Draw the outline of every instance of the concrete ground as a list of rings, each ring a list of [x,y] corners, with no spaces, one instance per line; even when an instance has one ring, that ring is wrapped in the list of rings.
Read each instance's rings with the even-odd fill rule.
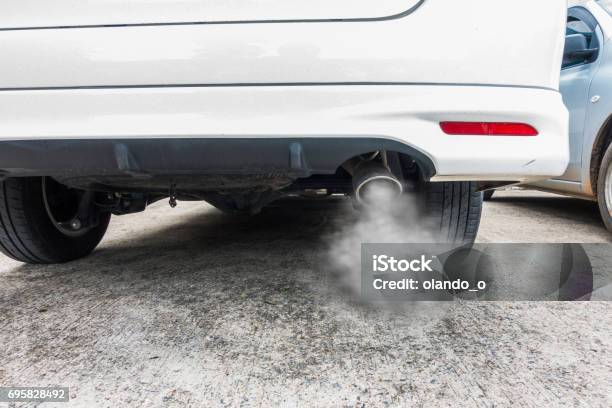
[[[0,386],[70,386],[71,403],[56,406],[93,407],[143,406],[147,407],[284,406],[349,407],[408,406],[562,406],[612,407],[612,302],[460,302],[386,308],[363,305],[339,286],[325,263],[330,235],[347,216],[343,205],[332,208],[281,206],[252,218],[226,216],[200,203],[182,203],[174,210],[159,202],[144,213],[113,219],[107,236],[92,257],[66,265],[28,266],[0,257]],[[504,192],[485,205],[479,242],[612,242],[612,236],[602,227],[594,203],[531,192]]]

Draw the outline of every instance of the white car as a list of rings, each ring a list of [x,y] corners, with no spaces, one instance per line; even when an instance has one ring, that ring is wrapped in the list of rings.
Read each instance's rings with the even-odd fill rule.
[[[568,115],[559,93],[559,73],[563,52],[566,15],[566,0],[533,1],[529,0],[318,0],[304,1],[292,0],[146,0],[3,0],[0,5],[0,187],[0,247],[7,256],[29,263],[65,262],[90,254],[104,234],[111,216],[144,210],[149,203],[163,198],[208,201],[222,210],[255,212],[282,195],[313,190],[351,195],[364,205],[377,205],[366,193],[380,183],[391,187],[400,201],[408,191],[421,197],[431,230],[442,242],[472,242],[478,231],[483,189],[562,175],[568,163]]]

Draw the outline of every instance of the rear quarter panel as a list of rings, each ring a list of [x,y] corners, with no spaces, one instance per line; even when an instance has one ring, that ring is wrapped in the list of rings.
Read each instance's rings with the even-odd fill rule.
[[[57,0],[13,0],[3,0],[0,5],[0,26],[18,28],[60,26],[150,24],[186,22],[228,22],[333,19],[383,19],[407,13],[425,0],[241,0]]]
[[[309,22],[209,23],[177,25],[160,25],[12,30],[14,26],[65,24],[65,19],[52,12],[31,22],[27,13],[13,15],[0,32],[0,53],[4,61],[0,66],[0,89],[24,88],[113,86],[296,83],[366,83],[475,84],[540,87],[558,90],[560,64],[563,46],[566,5],[564,0],[533,1],[529,0],[498,1],[482,0],[427,0],[410,15],[381,21],[343,21]],[[78,6],[71,18],[71,24],[90,23],[94,8]],[[136,0],[121,1],[121,7],[129,10],[137,4]],[[151,11],[147,17],[154,22],[162,18]],[[6,4],[19,8],[20,1],[12,0]]]

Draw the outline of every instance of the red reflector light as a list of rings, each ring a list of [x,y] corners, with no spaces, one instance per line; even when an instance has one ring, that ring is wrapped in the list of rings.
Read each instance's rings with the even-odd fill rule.
[[[521,123],[487,122],[441,122],[440,125],[444,133],[451,135],[475,135],[498,136],[537,136],[539,133],[532,125]]]

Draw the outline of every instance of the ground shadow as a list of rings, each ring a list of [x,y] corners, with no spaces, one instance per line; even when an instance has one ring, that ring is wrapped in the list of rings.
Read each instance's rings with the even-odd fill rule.
[[[524,195],[518,196],[511,196],[495,195],[491,201],[492,203],[503,204],[509,204],[517,208],[523,208],[535,211],[543,212],[549,214],[553,214],[558,217],[564,218],[599,226],[603,228],[601,217],[598,206],[596,202],[557,195],[535,196]]]
[[[327,246],[326,238],[341,222],[348,222],[356,215],[346,200],[327,200],[300,202],[286,200],[277,203],[255,216],[229,215],[216,210],[206,210],[183,218],[176,224],[160,228],[148,226],[147,230],[133,231],[125,238],[104,243],[90,256],[74,262],[58,265],[21,265],[11,270],[7,279],[27,282],[27,287],[7,294],[10,302],[23,303],[42,286],[56,287],[60,290],[94,293],[107,292],[116,295],[150,296],[182,302],[187,298],[225,293],[230,298],[240,291],[269,302],[280,295],[286,300],[287,290],[303,298],[309,296],[311,284],[326,286],[333,278],[320,263]]]

